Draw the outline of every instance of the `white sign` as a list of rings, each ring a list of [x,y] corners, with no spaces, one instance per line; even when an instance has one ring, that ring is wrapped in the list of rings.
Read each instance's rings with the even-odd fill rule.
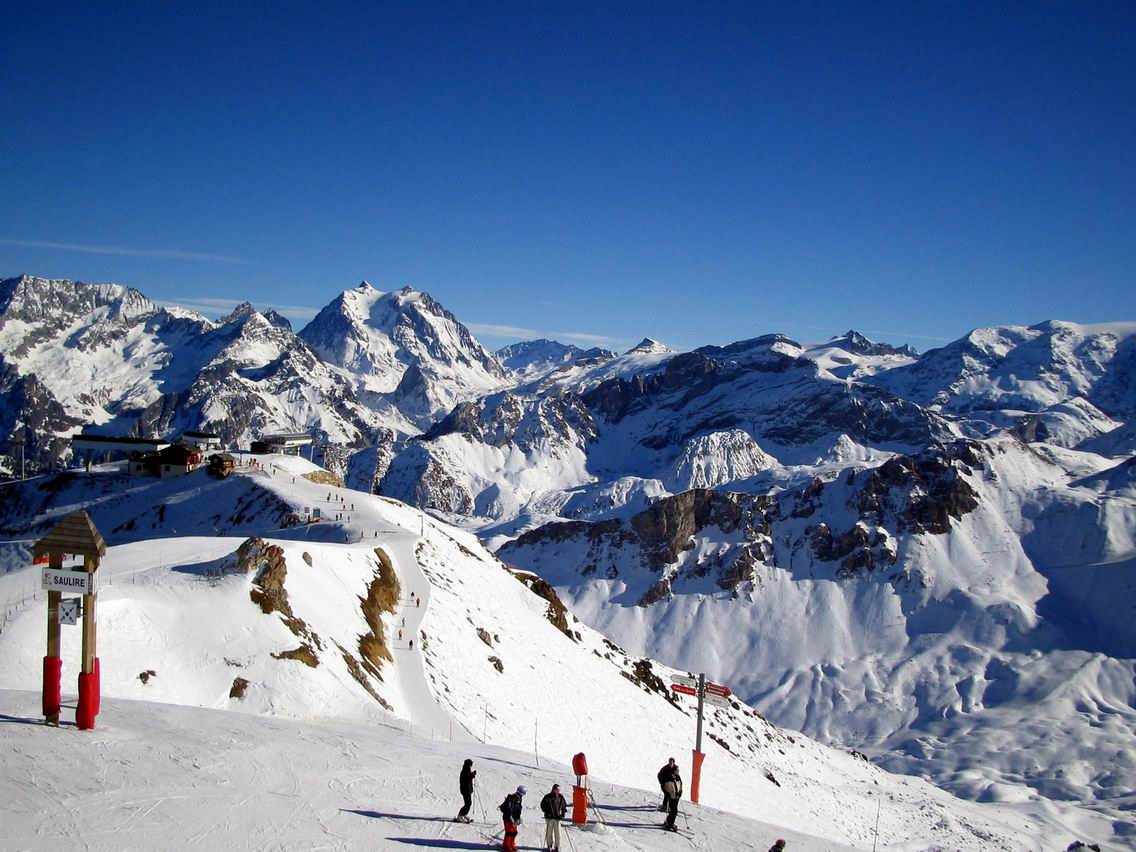
[[[697,687],[697,680],[693,678],[684,676],[672,675],[670,679],[672,683],[693,687]]]
[[[81,614],[81,598],[66,598],[61,600],[58,609],[58,620],[61,624],[76,625]]]
[[[703,696],[705,703],[727,708],[731,707],[730,702],[724,697],[706,691]]]
[[[84,594],[95,594],[97,590],[96,574],[78,571],[43,568],[42,573],[41,587],[46,591],[66,592]]]

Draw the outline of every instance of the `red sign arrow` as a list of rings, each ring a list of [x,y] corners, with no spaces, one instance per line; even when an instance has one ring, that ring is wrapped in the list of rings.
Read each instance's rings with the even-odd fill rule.
[[[705,692],[723,697],[729,697],[732,693],[729,688],[721,685],[710,682],[706,682],[705,687]]]
[[[697,696],[697,688],[687,686],[680,684],[671,684],[671,689],[678,693],[693,696]]]

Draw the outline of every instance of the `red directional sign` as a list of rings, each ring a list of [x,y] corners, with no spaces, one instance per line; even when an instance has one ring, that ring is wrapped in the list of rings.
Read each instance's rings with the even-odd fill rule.
[[[706,682],[705,687],[705,692],[723,697],[729,697],[732,693],[729,688],[721,685],[710,682]]]
[[[690,687],[680,684],[671,684],[671,689],[678,693],[693,696],[697,695],[697,687]]]

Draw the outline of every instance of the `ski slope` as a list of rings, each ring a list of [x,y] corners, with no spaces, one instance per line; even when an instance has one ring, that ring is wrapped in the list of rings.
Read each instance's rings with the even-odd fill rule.
[[[332,850],[489,849],[501,838],[494,807],[520,783],[528,787],[519,848],[537,849],[544,835],[538,800],[555,783],[570,784],[570,768],[544,759],[537,769],[531,755],[479,744],[467,745],[423,738],[392,724],[259,717],[190,707],[104,698],[98,729],[83,733],[69,725],[53,730],[38,724],[38,693],[0,690],[0,802],[0,850],[176,850]],[[563,850],[762,850],[783,836],[793,852],[843,852],[853,847],[684,802],[680,826],[689,825],[690,837],[661,832],[653,793],[596,782],[593,789],[605,823],[566,829]],[[461,802],[457,789],[457,772],[464,758],[473,757],[478,772],[473,825],[452,823]]]
[[[173,482],[127,480],[109,472],[72,478],[47,508],[29,502],[28,528],[83,505],[109,537],[99,615],[104,705],[97,732],[51,731],[18,722],[36,717],[35,693],[4,692],[4,748],[0,749],[5,801],[14,802],[0,847],[49,848],[89,811],[109,835],[103,848],[121,848],[120,826],[140,848],[169,848],[135,839],[132,827],[156,821],[158,834],[213,848],[342,848],[390,829],[391,847],[484,848],[485,839],[465,839],[467,827],[436,822],[452,813],[454,775],[466,752],[496,756],[502,770],[492,797],[521,782],[535,790],[571,780],[563,766],[577,750],[588,752],[600,800],[635,809],[655,800],[654,771],[671,753],[687,764],[694,724],[692,707],[667,700],[665,684],[673,669],[633,658],[565,612],[555,625],[555,603],[534,593],[471,537],[391,500],[307,481],[320,470],[302,459],[270,457],[218,484],[201,472]],[[1052,837],[1108,837],[1111,828],[1100,816],[1036,797],[1006,806],[963,802],[917,778],[889,775],[861,758],[778,729],[741,704],[708,715],[703,803],[735,816],[706,816],[694,848],[765,848],[777,836],[796,836],[805,849],[870,848],[878,840],[880,849],[1037,850]],[[393,657],[363,687],[346,662],[369,627],[359,605],[378,569],[377,547],[389,557],[400,583],[400,600],[381,625]],[[287,569],[284,584],[293,615],[305,625],[302,637],[249,600],[256,576],[233,571],[234,552],[253,531],[281,550]],[[45,607],[42,599],[19,608],[0,634],[0,690],[35,690],[39,685]],[[653,812],[628,810],[611,835],[589,836],[588,848],[662,848],[679,838],[653,839]],[[332,521],[280,528],[281,515],[317,506]],[[64,630],[65,690],[74,682],[79,632]],[[70,791],[62,778],[101,777],[121,793]],[[778,828],[738,828],[737,841],[718,833],[756,813]],[[0,598],[27,585],[26,570],[0,576]],[[309,644],[316,666],[285,657],[300,642]],[[354,811],[401,814],[407,819],[352,815],[364,828],[341,815]],[[220,772],[193,786],[193,764]],[[217,518],[217,509],[238,500],[235,516]],[[242,698],[230,694],[237,677],[248,682]],[[44,763],[58,763],[58,777],[43,774]],[[236,712],[211,714],[170,704]],[[203,805],[204,788],[219,801]],[[640,790],[621,794],[607,784]],[[242,535],[215,534],[238,526]]]

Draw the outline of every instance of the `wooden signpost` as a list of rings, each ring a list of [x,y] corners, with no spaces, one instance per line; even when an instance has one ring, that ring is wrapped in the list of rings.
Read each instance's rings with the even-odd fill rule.
[[[76,725],[83,730],[93,729],[100,705],[100,675],[96,641],[97,570],[101,559],[106,553],[105,541],[86,513],[80,511],[68,514],[34,545],[34,557],[37,562],[47,559],[48,568],[43,569],[42,584],[47,591],[47,650],[43,662],[43,683],[42,708],[47,724],[58,725],[61,707],[62,661],[60,654],[62,596],[64,592],[81,593],[82,637],[82,660],[78,683],[79,697],[76,713]],[[69,554],[83,557],[83,567],[64,570],[63,565],[64,557]],[[70,599],[66,608],[66,623],[75,623],[75,599]]]
[[[705,755],[701,750],[703,725],[704,705],[708,702],[717,706],[730,707],[727,699],[731,694],[729,688],[706,680],[704,674],[699,674],[697,681],[691,677],[676,675],[671,676],[671,690],[676,693],[696,697],[698,701],[696,739],[693,753],[690,796],[693,803],[699,803],[701,771]]]

